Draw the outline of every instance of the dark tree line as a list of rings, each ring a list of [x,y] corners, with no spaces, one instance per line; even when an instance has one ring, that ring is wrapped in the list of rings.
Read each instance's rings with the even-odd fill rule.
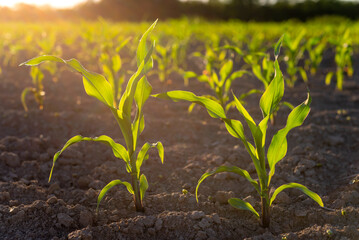
[[[212,20],[218,20],[239,19],[245,21],[253,20],[256,21],[281,21],[289,19],[296,19],[304,21],[318,16],[327,15],[336,15],[345,17],[351,19],[358,19],[359,15],[359,2],[351,2],[335,0],[314,0],[298,1],[294,4],[289,0],[279,0],[274,4],[261,4],[256,0],[231,0],[227,1],[219,0],[211,0],[207,3],[191,1],[183,2],[176,0],[103,0],[96,2],[92,0],[79,5],[73,9],[63,10],[58,10],[43,8],[37,8],[26,4],[19,5],[17,9],[0,8],[0,20],[16,20],[36,21],[64,19],[80,19],[94,20],[100,17],[114,21],[133,21],[152,20],[156,18],[163,20],[171,18],[177,18],[185,16],[190,17],[201,17]]]

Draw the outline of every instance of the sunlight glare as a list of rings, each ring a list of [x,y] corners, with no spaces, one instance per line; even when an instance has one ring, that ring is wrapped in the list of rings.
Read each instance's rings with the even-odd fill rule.
[[[22,3],[29,4],[33,5],[40,6],[48,5],[55,8],[69,8],[74,6],[82,2],[84,2],[87,0],[0,0],[0,7],[6,6],[7,7],[16,7],[17,4]]]

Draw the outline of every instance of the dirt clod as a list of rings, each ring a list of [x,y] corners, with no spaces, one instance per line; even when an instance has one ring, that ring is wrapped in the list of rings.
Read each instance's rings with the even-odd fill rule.
[[[21,165],[20,158],[19,159],[18,155],[12,152],[2,152],[0,155],[0,160],[4,162],[9,166],[13,168],[18,167]]]

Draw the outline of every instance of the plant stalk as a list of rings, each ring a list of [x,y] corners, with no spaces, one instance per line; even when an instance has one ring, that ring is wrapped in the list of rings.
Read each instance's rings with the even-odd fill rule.
[[[262,227],[267,228],[269,227],[270,221],[269,204],[267,203],[267,199],[265,197],[261,197],[261,206],[262,210],[261,219],[261,223]]]
[[[134,193],[133,195],[135,206],[137,212],[144,212],[144,208],[142,204],[140,192],[140,189],[139,182],[136,175],[138,174],[132,174],[132,185]]]

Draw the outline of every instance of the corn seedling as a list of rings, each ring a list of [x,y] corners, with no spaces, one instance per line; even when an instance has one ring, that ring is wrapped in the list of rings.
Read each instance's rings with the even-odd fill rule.
[[[198,75],[191,71],[185,72],[184,75],[185,79],[192,78],[196,78],[201,82],[205,82],[211,89],[214,92],[215,96],[209,95],[205,96],[218,102],[227,112],[230,108],[234,106],[234,100],[229,103],[229,95],[232,83],[234,80],[241,77],[248,72],[244,70],[239,70],[232,73],[233,67],[233,60],[227,60],[220,69],[219,74],[217,74],[215,70],[211,69],[208,71],[204,71],[202,75]],[[250,92],[241,95],[240,100],[253,93],[252,89]],[[191,112],[195,104],[196,103],[192,103],[188,110]]]
[[[310,71],[311,75],[314,76],[318,69],[323,57],[323,53],[327,44],[327,43],[326,39],[322,36],[323,37],[312,37],[307,41],[305,45],[305,49],[307,50],[309,57],[309,59],[306,59],[305,63],[305,67],[307,71]]]
[[[269,191],[271,180],[275,172],[275,165],[286,155],[287,149],[287,141],[286,137],[289,131],[294,128],[302,125],[310,110],[311,98],[309,92],[307,99],[301,104],[292,110],[288,117],[286,126],[278,131],[273,137],[265,155],[265,147],[266,135],[269,118],[280,102],[284,93],[284,80],[277,59],[281,44],[280,40],[275,47],[275,76],[263,94],[260,100],[260,106],[263,116],[262,121],[257,125],[254,120],[236,97],[234,96],[237,109],[244,118],[253,136],[254,145],[249,141],[245,135],[242,123],[238,120],[228,119],[222,106],[218,103],[206,97],[196,95],[190,92],[184,91],[172,91],[155,95],[155,97],[177,101],[182,100],[194,102],[205,107],[211,117],[221,119],[225,124],[227,130],[232,136],[241,140],[249,154],[254,164],[259,180],[254,180],[250,175],[248,171],[235,166],[221,166],[211,172],[204,173],[199,180],[196,189],[196,197],[198,202],[198,190],[201,183],[208,177],[220,172],[231,172],[239,175],[248,180],[258,193],[261,199],[261,215],[257,212],[251,204],[238,198],[230,198],[228,201],[230,205],[238,209],[251,211],[260,220],[263,227],[268,227],[270,223],[270,207],[280,192],[286,189],[291,188],[299,189],[323,207],[323,203],[319,195],[311,191],[306,187],[297,183],[289,183],[279,186],[270,197]],[[267,170],[267,163],[269,167]]]
[[[83,141],[90,141],[101,142],[111,147],[113,151],[114,156],[124,160],[127,172],[131,175],[131,183],[119,180],[114,180],[107,184],[101,191],[98,197],[97,204],[97,208],[109,189],[120,184],[124,185],[133,196],[135,205],[137,211],[144,211],[143,198],[148,187],[148,183],[145,175],[140,173],[141,164],[148,158],[148,150],[153,147],[157,147],[162,164],[163,162],[164,152],[162,143],[158,142],[153,144],[145,143],[139,151],[138,146],[138,139],[145,126],[144,121],[143,108],[146,101],[151,94],[152,88],[145,75],[152,67],[152,55],[154,42],[148,49],[146,45],[147,37],[156,25],[157,20],[151,26],[143,35],[139,43],[137,50],[137,60],[138,66],[137,70],[130,79],[118,105],[114,103],[115,101],[112,87],[105,77],[99,74],[87,71],[76,59],[64,60],[58,57],[46,55],[34,58],[20,65],[24,65],[34,66],[46,61],[57,62],[65,64],[71,69],[81,74],[83,78],[84,89],[88,95],[94,97],[106,105],[111,111],[116,119],[125,140],[126,147],[116,142],[111,138],[105,135],[93,138],[77,135],[68,140],[64,147],[54,155],[52,168],[50,173],[49,182],[51,179],[55,164],[61,153],[73,144]],[[131,113],[133,109],[137,113],[132,121]],[[133,104],[135,102],[135,110]]]
[[[33,66],[30,71],[30,75],[32,79],[33,87],[28,87],[23,90],[21,96],[21,100],[23,107],[27,113],[28,109],[26,102],[26,97],[29,92],[31,92],[34,96],[35,100],[37,103],[40,110],[43,110],[43,103],[45,94],[44,89],[43,83],[42,83],[44,76],[44,75],[38,66]]]
[[[168,46],[162,46],[158,44],[156,46],[156,51],[154,55],[154,60],[156,61],[157,65],[157,73],[160,81],[164,83],[167,79],[168,81],[168,76],[173,72],[177,71],[179,70],[175,67],[178,63],[176,61],[178,57],[178,53],[179,49],[178,45],[174,44],[172,44]]]
[[[62,50],[60,46],[56,44],[56,37],[55,33],[49,34],[45,32],[43,32],[41,37],[42,38],[37,41],[37,45],[39,49],[41,55],[45,55],[52,54],[57,56],[61,56],[62,52]],[[52,77],[53,81],[56,82],[60,76],[59,75],[60,71],[58,71],[56,63],[53,62],[40,66],[42,71],[46,71],[49,72]]]
[[[337,83],[336,85],[337,89],[341,91],[343,89],[344,73],[348,73],[347,74],[350,78],[353,74],[352,59],[351,61],[352,50],[350,34],[349,30],[346,30],[342,37],[339,40],[333,39],[330,42],[336,46],[336,48],[335,61],[337,65],[336,76]],[[326,77],[325,81],[326,85],[330,85],[331,81],[332,78],[334,74],[333,72],[329,72]]]
[[[307,75],[304,69],[303,68],[298,66],[299,61],[302,57],[303,55],[304,49],[300,44],[306,33],[306,31],[302,30],[297,36],[295,39],[292,39],[289,34],[285,34],[283,40],[284,44],[286,47],[285,55],[284,59],[287,66],[287,73],[289,76],[289,78],[286,78],[286,84],[290,87],[294,87],[294,85],[297,80],[297,73],[299,72],[303,80],[303,81],[307,82]]]

